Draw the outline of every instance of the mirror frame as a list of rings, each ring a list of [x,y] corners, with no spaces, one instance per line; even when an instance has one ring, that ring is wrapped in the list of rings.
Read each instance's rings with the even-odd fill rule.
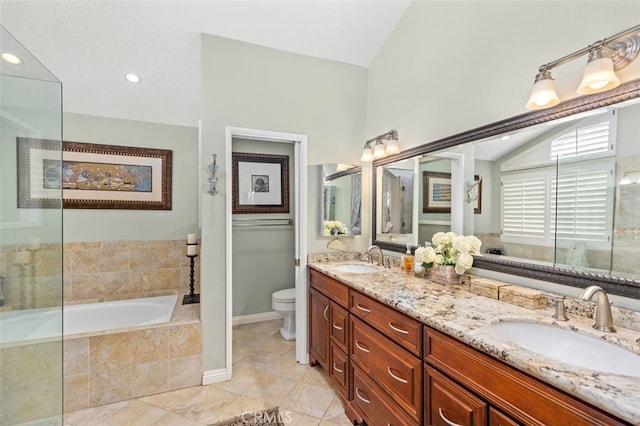
[[[362,189],[363,178],[362,173],[363,167],[355,164],[354,166],[345,170],[336,172],[326,176],[322,175],[321,182],[321,199],[325,198],[322,195],[324,189],[324,185],[327,180],[333,180],[338,178],[356,174],[360,172],[361,178],[361,187]],[[321,201],[322,206],[321,223],[321,236],[322,234],[322,224],[324,221],[324,203],[325,202]],[[362,221],[362,199],[361,201],[361,223]],[[362,229],[360,234],[356,234],[356,236],[361,236],[363,233]],[[353,236],[350,233],[349,236]]]
[[[602,108],[634,99],[640,98],[640,79],[635,79],[606,92],[578,97],[563,102],[553,108],[528,112],[457,134],[414,147],[399,153],[373,161],[372,166],[372,242],[385,250],[400,252],[406,251],[406,246],[376,239],[377,235],[376,225],[377,221],[376,205],[377,201],[377,167],[414,157],[472,142],[595,109]],[[502,273],[583,288],[592,285],[598,285],[608,293],[640,299],[640,280],[629,279],[605,274],[594,273],[503,259],[496,255],[483,254],[474,258],[474,267],[490,270]]]

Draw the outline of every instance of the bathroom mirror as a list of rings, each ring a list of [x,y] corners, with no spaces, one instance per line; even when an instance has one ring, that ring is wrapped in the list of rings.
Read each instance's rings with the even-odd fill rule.
[[[361,202],[362,180],[362,170],[360,166],[337,164],[324,164],[322,168],[322,215],[321,234],[325,236],[338,235],[361,235]]]
[[[380,176],[387,168],[408,160],[420,162],[413,179],[419,183],[414,188],[414,215],[418,216],[417,229],[402,238],[415,245],[429,240],[434,231],[451,229],[459,233],[476,234],[483,240],[483,256],[475,259],[474,266],[506,273],[581,287],[599,285],[612,293],[640,299],[640,257],[633,247],[636,235],[640,234],[640,226],[637,213],[640,202],[640,107],[636,101],[640,94],[640,80],[634,80],[608,92],[573,99],[551,109],[531,112],[436,141],[375,161],[373,165],[373,242],[388,250],[405,251],[404,243],[384,233],[380,219],[383,191]],[[463,202],[444,212],[423,211],[436,201],[426,193],[424,186],[427,173],[443,186],[451,181],[451,203]],[[424,170],[424,161],[436,166],[435,158],[457,154],[464,148],[463,159],[456,165],[437,164],[445,175],[434,175],[434,171]],[[514,193],[533,195],[538,190],[541,194],[538,201]],[[598,135],[602,136],[603,127],[607,132],[607,142],[598,141]],[[520,208],[512,209],[509,203],[521,203]],[[576,140],[583,140],[581,148],[576,148]],[[522,215],[535,212],[533,219]],[[440,202],[448,197],[440,194]]]

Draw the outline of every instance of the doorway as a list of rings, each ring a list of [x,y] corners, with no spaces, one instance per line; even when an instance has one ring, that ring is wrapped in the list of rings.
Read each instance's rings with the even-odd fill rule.
[[[228,172],[226,182],[226,210],[225,214],[226,244],[225,308],[226,336],[226,367],[227,379],[231,379],[232,369],[233,300],[233,285],[234,223],[231,173],[232,169],[234,140],[245,140],[254,143],[284,143],[293,145],[293,170],[289,178],[289,184],[292,188],[293,202],[290,209],[293,213],[292,222],[294,238],[294,256],[291,260],[294,270],[296,305],[295,319],[296,323],[296,361],[303,364],[308,363],[307,342],[307,294],[306,263],[307,249],[306,232],[307,202],[306,197],[307,175],[306,171],[307,157],[307,135],[232,127],[227,127],[225,139],[225,167]]]

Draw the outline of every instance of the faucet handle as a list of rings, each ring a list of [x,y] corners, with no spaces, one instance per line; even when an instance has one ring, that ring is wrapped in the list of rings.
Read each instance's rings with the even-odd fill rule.
[[[551,317],[559,321],[568,321],[569,319],[566,314],[566,310],[564,302],[565,298],[565,296],[564,295],[561,299],[557,299],[556,302],[556,311],[554,315]]]

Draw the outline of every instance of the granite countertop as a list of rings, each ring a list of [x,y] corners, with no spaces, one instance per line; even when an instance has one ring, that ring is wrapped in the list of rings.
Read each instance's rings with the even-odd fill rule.
[[[593,320],[584,316],[570,314],[567,322],[556,321],[551,317],[555,311],[552,307],[541,309],[529,309],[469,292],[462,286],[447,286],[435,283],[425,278],[405,274],[398,269],[387,269],[376,266],[380,272],[361,274],[333,271],[332,266],[346,262],[329,259],[329,262],[311,261],[309,266],[420,321],[425,324],[471,346],[603,410],[634,424],[640,424],[640,378],[600,372],[568,364],[545,357],[513,344],[507,343],[495,336],[489,326],[493,323],[503,320],[512,320],[533,322],[571,330],[613,343],[640,355],[640,331],[623,328],[614,311],[614,322],[618,331],[614,333],[601,332],[592,328]],[[351,260],[346,263],[358,263]]]

